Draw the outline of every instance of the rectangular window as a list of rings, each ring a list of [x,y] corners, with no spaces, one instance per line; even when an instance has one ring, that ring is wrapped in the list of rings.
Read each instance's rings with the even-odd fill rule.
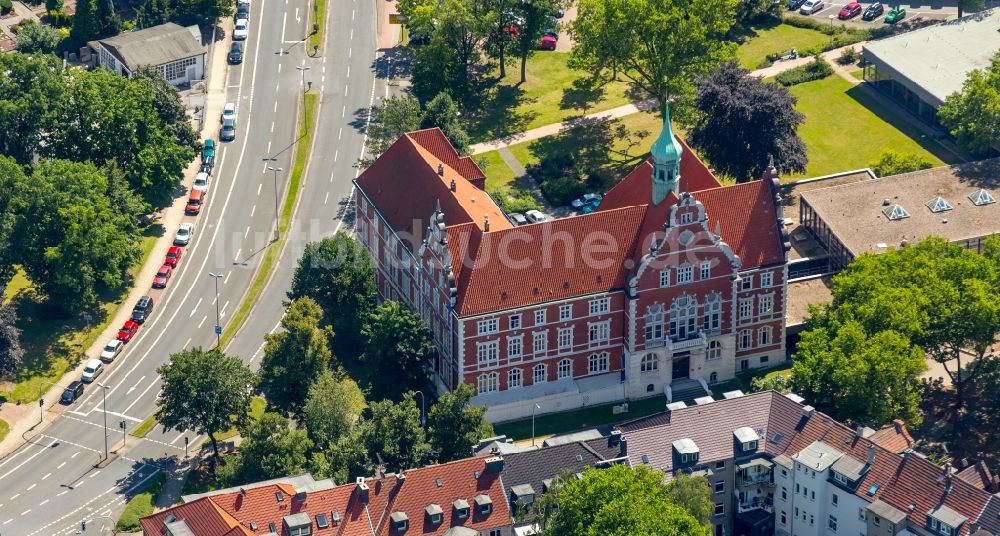
[[[688,224],[692,223],[693,219],[693,216],[691,212],[685,212],[681,214],[681,224]]]
[[[773,274],[770,272],[765,272],[760,274],[761,276],[761,288],[770,288],[773,284]]]
[[[859,520],[864,521],[866,520],[866,512],[864,508],[859,508],[859,514],[858,516]]]
[[[725,511],[723,502],[719,502],[714,504],[714,515],[718,516],[723,515]]]
[[[546,323],[546,312],[543,308],[543,310],[536,310],[534,313],[534,319],[535,325],[542,325]]]
[[[533,334],[533,350],[535,354],[544,354],[547,350],[548,335],[547,332],[537,332]]]
[[[874,516],[873,519],[873,525],[877,527],[881,526],[880,525],[880,521],[881,521],[879,516]]]
[[[814,515],[810,515],[809,518],[810,525],[814,525],[815,523],[815,517]]]
[[[831,497],[832,504],[835,506],[839,505],[838,504],[839,498],[837,494],[835,493],[833,493]]]
[[[590,316],[607,313],[610,311],[610,298],[601,298],[597,299],[589,300],[589,314]]]
[[[558,331],[558,348],[561,350],[569,349],[572,348],[573,328],[571,326],[566,328],[560,328]]]
[[[677,284],[681,284],[688,283],[692,282],[693,278],[693,266],[682,266],[678,268],[677,275]]]
[[[588,329],[589,335],[589,343],[592,345],[596,345],[608,342],[610,338],[610,321],[600,322],[601,323],[590,324]]]
[[[725,491],[725,482],[724,480],[720,480],[715,482],[714,487],[714,492],[717,494],[726,492]]]
[[[787,500],[787,487],[782,487],[781,494],[781,499],[783,500]]]
[[[572,319],[572,307],[571,303],[566,305],[561,305],[559,309],[559,317],[560,321],[564,321]]]
[[[739,304],[739,320],[747,320],[752,317],[753,303],[753,299],[754,298],[750,297],[740,299]]]
[[[768,294],[759,296],[758,310],[760,315],[770,315],[773,311],[773,294]]]
[[[489,341],[491,342],[479,343],[477,350],[478,363],[481,364],[497,363],[499,356],[499,341]]]
[[[667,268],[660,271],[659,278],[659,283],[661,288],[665,288],[670,286],[670,270],[671,269]]]
[[[771,344],[771,340],[772,328],[768,326],[759,328],[758,338],[760,346],[766,346]],[[763,358],[761,362],[765,362]]]
[[[572,361],[568,359],[564,359],[558,363],[557,374],[558,379],[563,379],[572,377]]]
[[[479,320],[478,323],[478,335],[484,335],[498,332],[498,318],[491,318],[493,319]]]
[[[780,518],[780,522],[783,526],[787,524],[787,515],[785,511],[781,511]]]
[[[751,330],[741,330],[739,340],[739,347],[741,350],[750,349],[752,341]]]
[[[507,338],[508,352],[508,358],[521,358],[523,354],[523,336],[519,336],[515,337]]]
[[[800,484],[796,483],[795,488],[795,493],[799,493],[801,488]]]
[[[703,261],[700,266],[700,279],[705,280],[710,278],[710,269],[711,265],[710,261]]]
[[[609,355],[606,353],[601,353],[599,354],[594,354],[589,357],[588,364],[588,373],[596,373],[607,372],[609,369]]]
[[[749,274],[742,277],[741,282],[741,290],[745,291],[752,290],[753,286],[753,274]]]
[[[716,471],[720,471],[725,470],[726,465],[726,461],[717,461],[715,465],[715,469]]]
[[[509,316],[509,329],[521,329],[521,315],[519,314]]]

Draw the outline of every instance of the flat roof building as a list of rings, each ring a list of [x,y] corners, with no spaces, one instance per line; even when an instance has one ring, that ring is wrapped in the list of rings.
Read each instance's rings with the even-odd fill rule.
[[[110,38],[93,41],[87,44],[95,51],[97,65],[125,76],[131,76],[139,67],[148,65],[157,67],[167,80],[174,85],[185,85],[204,78],[206,52],[201,43],[201,32],[197,25],[183,27],[174,23],[167,23],[141,30],[130,32],[123,32]]]

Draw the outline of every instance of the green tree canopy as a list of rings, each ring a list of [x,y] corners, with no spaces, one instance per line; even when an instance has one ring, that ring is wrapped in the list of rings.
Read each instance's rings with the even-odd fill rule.
[[[206,351],[198,347],[172,354],[169,361],[156,370],[162,379],[162,387],[157,401],[158,407],[156,418],[166,429],[193,430],[199,434],[207,435],[212,445],[215,458],[219,459],[218,445],[215,434],[235,426],[246,427],[251,396],[251,388],[256,376],[238,358],[226,355],[216,349]]]
[[[332,372],[326,369],[309,386],[308,395],[302,413],[302,423],[306,426],[310,438],[318,448],[323,449],[335,444],[340,438],[349,434],[366,406],[365,397],[358,385],[350,378],[339,378]]]
[[[328,344],[332,331],[329,326],[320,327],[319,323],[323,316],[323,311],[313,299],[305,296],[292,302],[287,312],[281,321],[282,331],[265,335],[264,355],[260,368],[260,388],[271,406],[285,412],[300,416],[311,384],[325,372],[331,364],[332,354]]]
[[[922,156],[912,153],[903,153],[890,149],[884,149],[879,157],[869,165],[877,177],[883,177],[916,171],[929,168],[933,166],[932,162]]]
[[[526,65],[528,57],[534,53],[539,47],[541,38],[546,30],[554,26],[554,17],[560,6],[559,0],[534,0],[526,2],[517,2],[514,7],[515,11],[520,17],[520,23],[518,27],[518,32],[514,41],[520,60],[520,83],[526,82]]]
[[[358,476],[371,474],[372,463],[369,459],[367,450],[363,442],[362,427],[357,427],[333,443],[327,446],[325,450],[314,452],[311,459],[310,470],[314,475],[323,478],[332,478],[336,482],[347,482]]]
[[[299,474],[307,470],[309,459],[309,452],[313,445],[303,429],[291,428],[288,419],[277,413],[265,412],[258,421],[252,422],[242,431],[243,441],[240,445],[236,459],[227,468],[225,478],[231,486]]]
[[[466,154],[470,140],[469,136],[459,120],[459,110],[457,105],[448,93],[442,92],[428,102],[422,117],[420,125],[422,129],[437,127],[441,129],[444,134],[460,154]]]
[[[714,502],[712,498],[713,493],[706,478],[702,476],[690,476],[680,472],[667,485],[668,492],[673,502],[684,509],[700,523],[709,528],[711,519],[714,514]]]
[[[25,19],[19,24],[15,42],[15,47],[17,51],[24,53],[31,53],[36,52],[50,54],[55,53],[63,37],[57,28],[48,25],[44,25],[32,19]]]
[[[370,415],[360,424],[360,438],[368,453],[368,459],[374,464],[380,459],[388,471],[404,470],[422,465],[431,448],[427,442],[425,432],[420,423],[420,408],[415,401],[413,392],[407,392],[399,403],[388,400],[370,403]]]
[[[368,142],[366,146],[366,154],[359,158],[355,166],[361,169],[367,168],[392,145],[395,141],[406,133],[417,130],[421,126],[422,114],[419,101],[411,95],[407,94],[399,97],[393,96],[385,100],[374,110],[372,120],[368,129]]]
[[[11,380],[18,370],[24,355],[24,350],[20,343],[21,330],[16,325],[16,313],[11,304],[0,303],[0,380]]]
[[[486,407],[473,405],[469,403],[475,392],[471,385],[462,383],[455,389],[444,394],[431,406],[427,422],[428,424],[430,444],[438,454],[441,463],[471,456],[474,448],[480,440],[494,435],[493,426],[485,419]]]
[[[697,114],[688,139],[692,146],[700,151],[716,170],[740,182],[761,178],[772,157],[780,169],[794,172],[804,172],[808,161],[806,145],[796,132],[804,120],[804,116],[794,108],[797,100],[784,86],[764,81],[733,62],[728,62],[700,78],[694,103]]]
[[[13,238],[18,220],[18,215],[22,210],[22,199],[19,193],[19,187],[25,183],[25,177],[22,167],[10,157],[0,156],[0,191],[9,193],[9,195],[0,196],[0,291],[6,288],[14,273],[14,264],[19,261],[20,253],[19,249],[13,247]],[[4,103],[0,99],[0,110]]]
[[[73,19],[73,24],[69,35],[79,43],[84,43],[99,36],[101,31],[100,23],[97,13],[97,4],[95,0],[79,0],[76,4],[76,10]]]
[[[473,69],[482,59],[483,45],[491,31],[495,31],[494,18],[483,0],[440,0],[433,9],[433,29],[429,43],[417,51],[412,72],[413,92],[424,102],[446,90],[459,100],[470,94]]]
[[[340,234],[307,244],[293,276],[292,287],[288,294],[289,299],[294,300],[304,296],[310,297],[322,307],[327,321],[331,322],[336,333],[347,346],[352,347],[362,342],[361,329],[365,313],[374,307],[376,296],[374,269],[370,256],[363,246],[344,233]]]
[[[950,95],[938,110],[938,117],[941,122],[957,140],[959,147],[963,150],[976,153],[988,151],[992,147],[997,147],[1000,139],[1000,52],[996,53],[988,69],[977,69],[970,72],[961,90]]]
[[[372,399],[399,399],[402,390],[420,390],[426,393],[433,392],[429,374],[434,348],[429,329],[420,317],[400,302],[389,300],[378,305],[369,317],[363,331],[366,342],[362,359],[369,372]]]
[[[59,104],[65,101],[68,84],[59,59],[52,55],[30,55],[18,53],[0,54],[0,70],[6,74],[0,78],[0,94],[5,95],[0,101],[0,153],[14,159],[23,166],[31,162],[39,150],[47,133],[57,128]]]
[[[557,500],[559,507],[543,533],[549,536],[573,535],[578,536],[628,536],[643,535],[674,536],[690,535],[709,536],[711,531],[683,508],[674,502],[672,494],[667,485],[663,483],[663,475],[640,466],[633,470],[623,465],[614,465],[605,469],[587,469],[581,479],[570,479],[559,488]]]
[[[684,102],[690,98],[696,79],[734,56],[736,45],[723,40],[735,22],[737,0],[579,0],[578,15],[571,28],[575,41],[572,52],[574,65],[596,74],[622,76],[664,103],[672,96],[674,100]]]

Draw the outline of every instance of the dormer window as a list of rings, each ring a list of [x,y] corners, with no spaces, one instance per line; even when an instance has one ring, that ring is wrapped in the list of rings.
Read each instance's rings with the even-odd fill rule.
[[[672,443],[673,447],[677,454],[682,464],[695,463],[698,461],[700,452],[694,441],[688,438],[683,438]]]
[[[526,507],[535,501],[535,492],[533,488],[530,484],[524,484],[511,487],[511,502],[517,504],[521,507]]]
[[[681,214],[681,224],[689,224],[692,222],[693,218],[691,212],[685,212]]]
[[[398,533],[402,533],[408,530],[408,522],[409,524],[408,516],[404,512],[400,511],[394,511],[390,516],[391,522],[393,527]]]
[[[431,524],[440,524],[443,520],[443,511],[438,504],[429,504],[425,509],[425,511]]]
[[[475,497],[474,500],[477,508],[477,512],[481,515],[489,515],[492,511],[493,505],[492,500],[489,496],[484,494],[480,494]]]
[[[927,527],[931,530],[942,536],[953,536],[958,533],[958,528],[962,526],[968,519],[964,515],[945,505],[940,505],[927,513]]]
[[[734,436],[736,440],[741,446],[741,453],[749,453],[757,450],[759,444],[760,436],[754,428],[746,427],[741,427],[734,430]]]
[[[455,517],[459,519],[465,519],[469,517],[469,513],[470,507],[468,502],[462,499],[459,499],[453,502],[453,506],[455,513]]]
[[[758,442],[756,441],[751,441],[742,444],[742,449],[744,452],[757,450],[758,446]]]

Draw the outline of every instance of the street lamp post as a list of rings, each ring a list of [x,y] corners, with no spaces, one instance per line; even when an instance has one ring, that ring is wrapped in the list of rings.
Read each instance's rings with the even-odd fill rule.
[[[426,427],[425,404],[425,397],[422,391],[418,390],[415,392],[421,396],[421,410],[420,421],[422,427]]]
[[[532,446],[535,446],[535,409],[541,409],[540,405],[536,403],[537,404],[533,404],[532,411]]]
[[[297,66],[296,69],[300,71],[302,76],[302,81],[301,85],[303,89],[304,93],[306,91],[305,74],[306,71],[310,69],[310,67],[306,66]]]
[[[208,275],[214,279],[215,283],[215,301],[217,313],[217,321],[214,329],[217,336],[217,348],[221,347],[221,314],[219,301],[218,280],[223,277],[223,274],[217,274],[210,272]]]
[[[281,168],[273,167],[269,166],[267,169],[273,171],[274,198],[275,208],[275,240],[278,240],[280,237],[279,218],[278,207],[278,197],[277,180],[277,176],[279,172],[284,170]]]
[[[96,383],[102,390],[103,423],[104,429],[104,460],[108,460],[108,438],[107,419],[106,396],[106,392],[110,387],[100,383]]]

